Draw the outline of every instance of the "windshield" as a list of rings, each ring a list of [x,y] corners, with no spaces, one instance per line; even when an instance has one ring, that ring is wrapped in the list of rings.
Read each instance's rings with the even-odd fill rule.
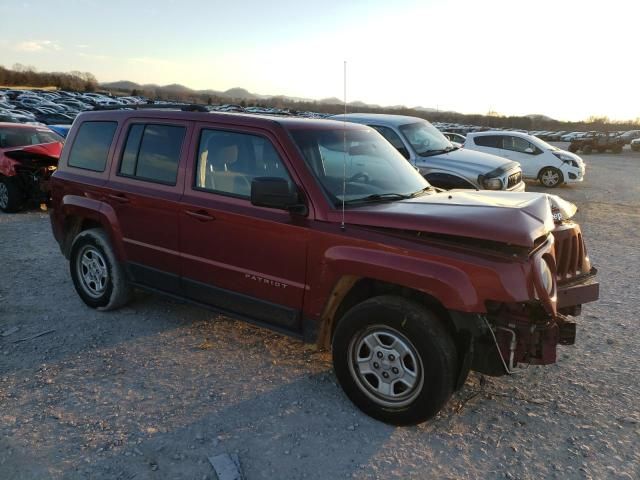
[[[63,138],[49,129],[41,128],[34,129],[26,128],[10,128],[0,128],[0,148],[14,148],[45,143],[60,142],[64,142]]]
[[[552,151],[559,151],[560,149],[542,140],[536,136],[533,136],[535,137],[537,146],[544,150],[545,149]]]
[[[291,133],[303,155],[308,166],[318,179],[334,206],[339,206],[343,200],[348,204],[354,204],[378,201],[391,201],[418,195],[429,189],[430,185],[405,159],[400,153],[375,130],[370,129],[293,130]]]
[[[425,121],[421,121],[416,123],[406,124],[399,127],[401,131],[412,146],[417,154],[421,156],[428,156],[456,149],[443,134],[429,123]]]

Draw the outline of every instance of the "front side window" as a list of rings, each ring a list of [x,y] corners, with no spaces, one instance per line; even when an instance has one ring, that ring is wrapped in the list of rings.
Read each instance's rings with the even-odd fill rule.
[[[347,205],[356,205],[372,201],[393,201],[419,194],[430,187],[429,183],[406,161],[392,145],[373,129],[324,129],[294,129],[291,133],[309,168],[318,180],[333,205],[337,207],[344,201]]]
[[[525,139],[519,137],[513,136],[503,136],[503,147],[504,149],[521,153],[533,154],[537,152],[537,148]]]
[[[388,127],[382,126],[371,125],[371,127],[378,131],[381,135],[399,151],[406,159],[410,158],[409,152],[398,134],[392,129]]]
[[[68,164],[70,166],[98,172],[104,172],[109,151],[117,126],[117,122],[89,121],[82,124],[76,136],[71,150],[69,155]]]
[[[197,162],[195,188],[246,198],[250,197],[252,179],[259,177],[276,177],[286,179],[291,184],[291,179],[279,155],[270,141],[262,136],[216,130],[204,129],[201,134]]]
[[[186,128],[181,126],[150,124],[135,124],[130,127],[120,166],[119,175],[128,176],[144,180],[172,185],[176,184],[178,167],[183,141],[185,136]]]

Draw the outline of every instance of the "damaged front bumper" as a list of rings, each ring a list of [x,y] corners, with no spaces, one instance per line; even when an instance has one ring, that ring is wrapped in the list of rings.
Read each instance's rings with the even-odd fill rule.
[[[599,296],[599,285],[595,278],[596,271],[593,267],[589,273],[569,282],[558,284],[558,309],[556,315],[549,315],[539,303],[499,304],[489,304],[487,314],[477,316],[476,322],[479,326],[472,343],[470,369],[492,376],[499,376],[512,373],[519,364],[534,365],[547,365],[557,362],[557,345],[574,345],[576,334],[576,324],[569,316],[579,316],[582,304],[597,300]]]

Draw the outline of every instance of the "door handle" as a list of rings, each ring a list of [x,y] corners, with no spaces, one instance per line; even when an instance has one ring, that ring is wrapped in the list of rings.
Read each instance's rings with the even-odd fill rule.
[[[120,203],[129,203],[129,199],[125,196],[121,194],[120,195],[112,194],[107,194],[108,198],[109,198],[116,201]]]
[[[202,210],[194,211],[189,210],[185,210],[185,213],[190,216],[198,220],[203,222],[215,220],[215,216],[209,215],[206,211]]]

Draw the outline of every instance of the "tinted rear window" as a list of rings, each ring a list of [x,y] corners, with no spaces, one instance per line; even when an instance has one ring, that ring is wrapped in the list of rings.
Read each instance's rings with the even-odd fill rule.
[[[84,122],[81,126],[76,136],[69,156],[68,165],[74,167],[100,172],[105,170],[109,149],[117,127],[117,122],[103,122]]]
[[[501,141],[501,137],[496,135],[484,135],[480,136],[474,137],[474,143],[479,146],[494,148],[502,148]]]

